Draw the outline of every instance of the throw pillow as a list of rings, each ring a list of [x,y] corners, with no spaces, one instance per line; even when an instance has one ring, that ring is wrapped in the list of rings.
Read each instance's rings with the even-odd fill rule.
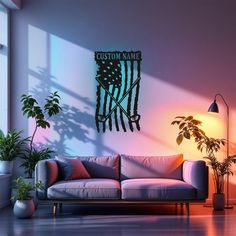
[[[56,159],[62,171],[63,179],[65,180],[82,179],[86,179],[90,178],[90,176],[80,159],[76,158],[57,157],[56,158]]]

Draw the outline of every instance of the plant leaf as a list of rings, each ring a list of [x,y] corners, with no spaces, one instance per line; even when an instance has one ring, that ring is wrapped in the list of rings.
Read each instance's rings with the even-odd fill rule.
[[[190,137],[191,137],[189,132],[187,131],[185,132],[183,133],[185,134],[183,134],[186,139],[190,139]]]
[[[180,133],[177,137],[176,141],[179,146],[182,142],[183,140],[183,135],[181,134]]]

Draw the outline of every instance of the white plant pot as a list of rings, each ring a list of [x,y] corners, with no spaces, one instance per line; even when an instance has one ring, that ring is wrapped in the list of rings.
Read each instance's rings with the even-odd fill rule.
[[[30,191],[30,196],[31,194],[35,207],[36,210],[38,207],[38,199],[37,199],[35,190],[31,190],[33,191]],[[12,188],[11,193],[11,203],[14,207],[15,202],[16,202],[15,198],[16,194],[16,189],[14,188]],[[35,179],[33,178],[25,178],[24,181],[27,182],[31,182],[32,185],[34,185],[35,181]]]
[[[31,193],[30,194],[32,197],[33,203],[34,201],[35,209],[39,208],[38,207],[38,199],[36,197],[35,191],[33,190],[29,192]],[[15,197],[16,199],[16,189],[14,188],[12,188],[11,193],[11,203],[13,207],[15,203],[16,202]]]
[[[13,166],[13,161],[6,161],[0,160],[0,174],[12,174]]]
[[[35,208],[34,203],[32,199],[28,200],[17,200],[14,205],[13,211],[15,216],[17,216],[19,218],[30,218],[33,214],[35,210]]]

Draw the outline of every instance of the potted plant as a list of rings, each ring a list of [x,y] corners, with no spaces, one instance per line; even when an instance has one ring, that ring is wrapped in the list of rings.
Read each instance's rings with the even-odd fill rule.
[[[35,128],[31,137],[30,137],[28,150],[22,158],[23,160],[22,166],[25,168],[25,172],[28,178],[32,178],[35,167],[38,161],[49,158],[53,151],[48,148],[38,149],[34,143],[34,139],[37,132],[39,128],[46,129],[50,127],[49,119],[53,116],[59,113],[62,109],[60,105],[60,97],[57,92],[51,93],[45,100],[45,104],[42,106],[40,106],[37,100],[31,95],[27,95],[23,94],[21,97],[23,115],[25,115],[29,118],[33,119],[35,123]]]
[[[14,130],[8,132],[6,135],[0,130],[0,173],[3,174],[7,174],[12,173],[13,163],[13,161],[17,156],[20,157],[23,155],[28,138],[22,139],[21,136],[22,131],[18,131]]]
[[[226,157],[222,160],[217,160],[215,153],[219,151],[221,147],[225,145],[225,139],[219,139],[208,137],[204,131],[198,127],[201,127],[202,122],[198,120],[193,118],[193,116],[177,116],[171,124],[174,125],[178,125],[179,129],[179,132],[176,139],[177,144],[180,145],[184,139],[189,139],[193,138],[197,145],[197,149],[202,152],[205,152],[206,155],[203,158],[207,160],[207,164],[212,170],[215,193],[213,193],[213,206],[215,210],[223,210],[224,208],[225,197],[224,194],[224,180],[226,175],[230,174],[234,175],[231,169],[232,164],[236,164],[236,155]]]
[[[40,182],[33,184],[30,182],[26,182],[22,177],[18,177],[14,182],[16,194],[13,198],[14,198],[15,201],[16,199],[13,210],[14,214],[15,215],[19,218],[28,218],[32,216],[35,210],[35,206],[33,200],[32,194],[30,193],[36,189],[42,189],[43,187],[42,183]]]
[[[35,167],[38,162],[38,161],[50,158],[52,153],[54,153],[54,151],[53,151],[48,148],[44,148],[40,150],[35,149],[37,148],[32,148],[32,150],[28,149],[26,150],[26,154],[23,155],[22,159],[24,160],[22,164],[20,166],[24,167],[25,173],[27,178],[30,179],[32,178]]]

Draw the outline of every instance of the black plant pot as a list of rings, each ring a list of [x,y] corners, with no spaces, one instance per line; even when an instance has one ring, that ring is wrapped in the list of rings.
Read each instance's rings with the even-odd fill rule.
[[[214,193],[213,196],[212,200],[213,202],[213,206],[214,210],[220,211],[224,210],[225,204],[225,194],[223,193]]]

